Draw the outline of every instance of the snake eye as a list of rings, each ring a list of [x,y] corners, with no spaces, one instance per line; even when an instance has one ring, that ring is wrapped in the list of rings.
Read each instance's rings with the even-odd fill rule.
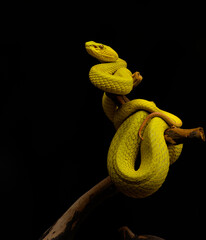
[[[102,49],[105,47],[103,45],[99,45],[99,48]]]

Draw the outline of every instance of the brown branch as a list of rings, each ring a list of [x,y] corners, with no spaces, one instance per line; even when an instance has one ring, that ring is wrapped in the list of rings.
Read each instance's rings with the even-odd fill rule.
[[[122,227],[118,230],[121,238],[121,240],[166,240],[164,239],[156,236],[150,235],[140,235],[138,236],[133,233],[127,226],[124,226]]]
[[[198,140],[205,141],[205,136],[204,131],[202,127],[197,127],[199,128],[189,129],[173,128],[169,128],[165,131],[164,135],[165,139],[168,143],[173,144],[173,145],[188,142],[194,140]]]
[[[118,95],[110,93],[106,93],[107,96],[113,100],[113,101],[118,107],[124,104],[126,104],[124,103],[131,101],[124,95]]]
[[[117,193],[117,190],[111,181],[110,177],[107,177],[96,185],[83,195],[64,213],[54,225],[47,230],[39,240],[72,240],[80,224],[91,211],[91,210],[106,199],[112,196],[116,193]]]

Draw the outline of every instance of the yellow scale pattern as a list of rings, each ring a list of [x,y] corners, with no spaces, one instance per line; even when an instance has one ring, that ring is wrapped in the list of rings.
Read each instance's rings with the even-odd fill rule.
[[[110,177],[118,189],[127,196],[137,198],[143,198],[152,194],[158,190],[164,182],[169,170],[169,166],[177,160],[181,153],[183,144],[167,146],[164,137],[164,131],[168,128],[168,124],[161,118],[155,117],[147,123],[143,130],[143,142],[139,137],[138,132],[144,120],[149,113],[156,112],[162,113],[172,120],[177,127],[182,126],[182,121],[174,115],[158,108],[153,102],[142,99],[136,99],[124,104],[120,108],[104,93],[102,100],[103,109],[108,118],[113,122],[117,131],[111,143],[108,153],[107,166]],[[127,69],[127,65],[125,61],[119,58],[117,53],[113,49],[108,46],[90,41],[85,44],[86,49],[89,54],[102,62],[92,67],[89,73],[90,81],[97,87],[106,92],[122,95],[128,94],[133,89],[133,82],[132,73]],[[135,163],[138,154],[141,154],[141,162],[138,170],[135,170]]]

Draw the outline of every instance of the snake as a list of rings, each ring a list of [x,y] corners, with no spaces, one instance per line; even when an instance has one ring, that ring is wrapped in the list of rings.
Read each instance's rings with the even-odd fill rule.
[[[85,42],[85,47],[88,54],[97,59],[100,63],[93,65],[89,71],[89,79],[93,85],[103,91],[102,106],[105,114],[114,125],[116,132],[110,144],[107,156],[107,167],[108,173],[112,181],[119,191],[129,197],[138,198],[144,198],[149,196],[156,192],[164,183],[169,171],[170,165],[174,163],[179,157],[182,151],[183,144],[173,145],[167,143],[164,137],[164,131],[170,127],[181,127],[182,123],[181,119],[173,114],[158,108],[154,102],[143,99],[134,99],[119,105],[111,98],[111,94],[118,96],[124,96],[130,93],[134,87],[134,78],[132,73],[127,67],[127,62],[119,57],[118,53],[110,46],[92,41]],[[140,80],[142,80],[142,76],[138,72]],[[139,160],[139,168],[135,167]]]

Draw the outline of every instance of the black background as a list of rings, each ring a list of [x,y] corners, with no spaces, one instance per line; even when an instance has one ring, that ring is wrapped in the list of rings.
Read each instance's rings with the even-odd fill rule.
[[[36,239],[63,214],[74,201],[93,186],[107,176],[106,161],[108,148],[115,132],[113,126],[104,115],[101,104],[102,92],[91,84],[88,78],[89,68],[98,62],[87,54],[84,47],[85,42],[91,40],[107,44],[116,50],[121,58],[128,62],[128,67],[132,72],[140,71],[144,80],[129,97],[153,100],[159,108],[172,112],[183,120],[183,128],[205,127],[205,81],[206,45],[205,30],[202,26],[201,6],[191,3],[182,7],[176,2],[163,4],[158,1],[149,1],[145,3],[123,4],[119,3],[118,7],[113,7],[107,2],[93,3],[77,3],[70,7],[53,5],[28,7],[24,15],[18,12],[17,17],[5,19],[8,35],[4,33],[5,40],[1,45],[0,59],[1,75],[0,88],[1,94],[0,143],[2,205],[1,218],[5,223],[3,229],[10,240],[12,236],[17,236],[21,239]],[[117,228],[127,224],[136,234],[151,234],[170,239],[196,239],[203,236],[205,178],[204,177],[205,143],[185,144],[180,158],[171,168],[165,183],[159,191],[150,197],[141,200],[131,199],[120,194],[105,202],[93,211],[81,227],[76,239],[117,239]]]

